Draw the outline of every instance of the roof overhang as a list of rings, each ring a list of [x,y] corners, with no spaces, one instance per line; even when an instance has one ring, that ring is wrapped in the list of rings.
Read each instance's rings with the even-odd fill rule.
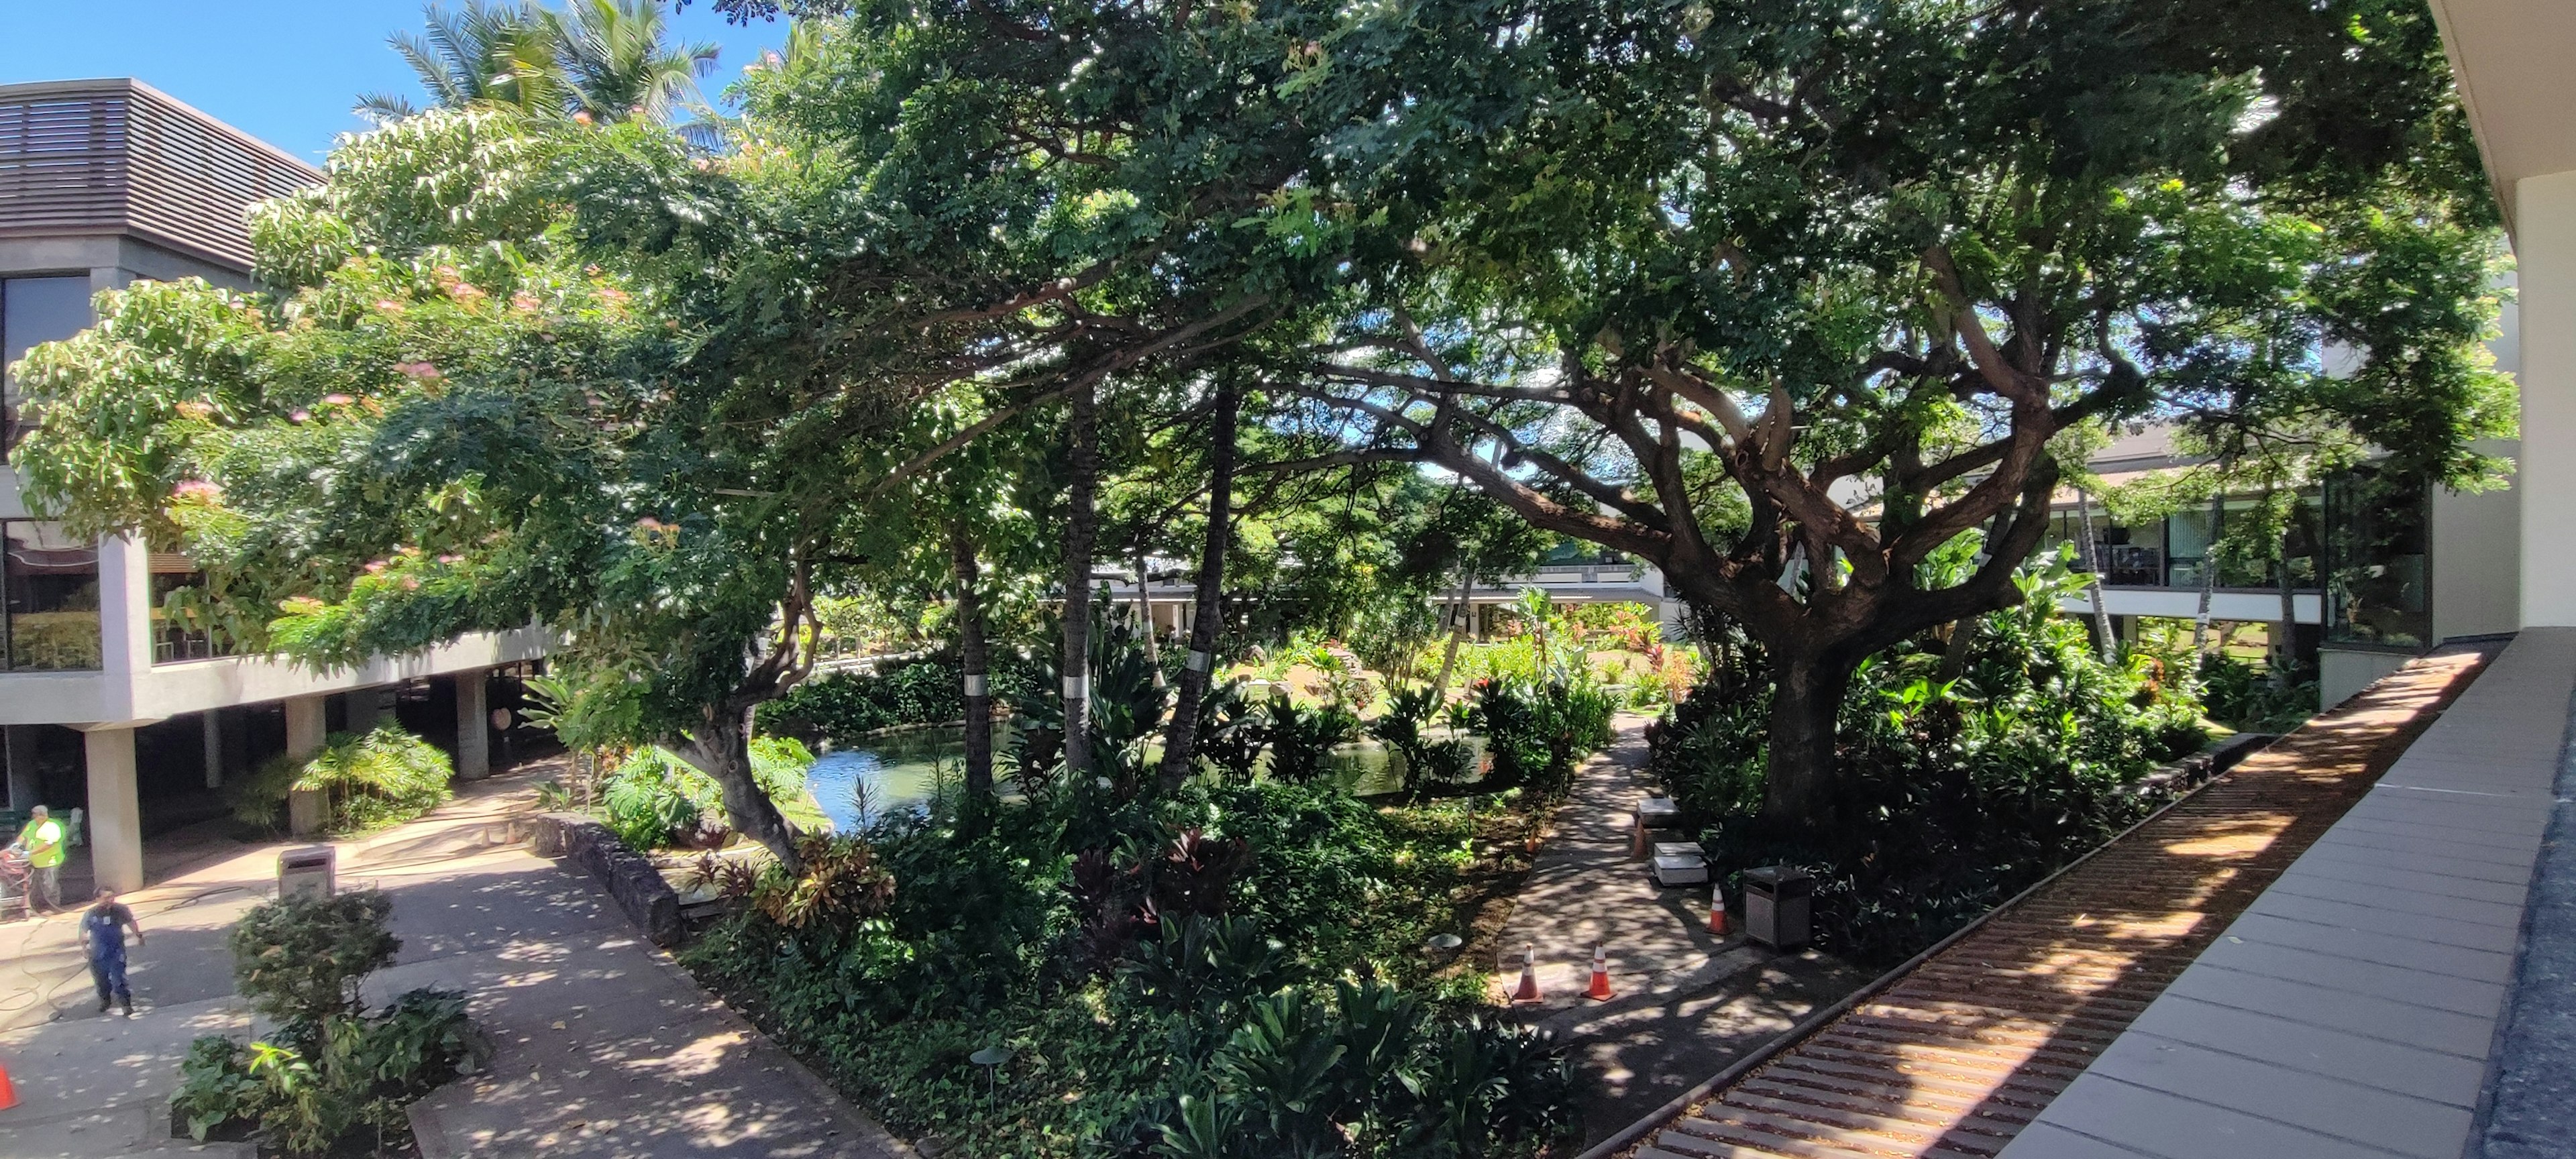
[[[2569,0],[2431,0],[2430,7],[2443,37],[2459,91],[2510,233],[2514,226],[2516,184],[2526,177],[2576,170],[2576,3]]]

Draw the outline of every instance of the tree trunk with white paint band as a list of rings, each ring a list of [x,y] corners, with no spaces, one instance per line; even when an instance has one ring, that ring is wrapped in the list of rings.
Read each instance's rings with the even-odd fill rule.
[[[1195,605],[1188,660],[1181,675],[1156,782],[1166,791],[1179,788],[1194,769],[1201,710],[1211,679],[1214,646],[1221,626],[1221,593],[1230,530],[1236,432],[1240,398],[1231,380],[1219,384],[1211,422],[1210,481],[1206,537],[1196,578]]]

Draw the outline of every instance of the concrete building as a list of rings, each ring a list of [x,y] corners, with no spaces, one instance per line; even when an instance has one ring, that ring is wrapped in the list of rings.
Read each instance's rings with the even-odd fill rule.
[[[541,654],[539,632],[471,636],[421,654],[375,658],[349,671],[313,672],[267,656],[240,655],[216,633],[189,630],[165,613],[175,594],[200,581],[188,559],[131,537],[78,542],[26,508],[14,473],[0,470],[0,587],[7,598],[0,631],[0,749],[11,822],[35,804],[85,810],[89,860],[97,885],[129,890],[143,885],[147,838],[221,814],[220,785],[276,755],[316,752],[328,733],[392,717],[453,753],[461,776],[486,775],[495,736],[492,699],[514,695],[506,671]],[[122,79],[0,85],[0,364],[13,364],[33,345],[70,336],[91,324],[91,296],[141,279],[195,278],[250,289],[251,256],[244,214],[253,203],[318,181],[314,168],[137,82]],[[14,447],[25,421],[13,381],[7,387],[6,441]]]

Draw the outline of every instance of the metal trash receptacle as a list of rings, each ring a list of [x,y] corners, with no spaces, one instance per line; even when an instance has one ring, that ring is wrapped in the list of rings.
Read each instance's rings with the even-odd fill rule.
[[[1805,947],[1810,937],[1810,914],[1814,884],[1810,873],[1787,865],[1751,868],[1743,873],[1747,934],[1754,940],[1784,951]]]
[[[328,898],[336,894],[336,850],[327,844],[285,850],[278,855],[278,895],[280,899],[301,895]]]

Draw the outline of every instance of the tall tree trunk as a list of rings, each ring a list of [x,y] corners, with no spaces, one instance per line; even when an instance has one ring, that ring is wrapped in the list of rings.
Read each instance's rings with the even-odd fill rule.
[[[1157,633],[1153,618],[1147,552],[1140,542],[1134,556],[1139,586],[1138,610],[1144,636],[1144,646],[1152,673],[1153,687],[1160,692],[1167,686],[1160,663]]]
[[[1472,587],[1476,561],[1470,559],[1464,567],[1458,596],[1451,609],[1449,635],[1444,650],[1443,660],[1433,687],[1435,707],[1444,700],[1447,687],[1453,674],[1455,662],[1468,626],[1468,618],[1472,609]]]
[[[1769,726],[1764,811],[1765,820],[1778,826],[1830,825],[1838,812],[1838,775],[1835,746],[1839,710],[1847,695],[1853,665],[1818,657],[1790,657],[1775,651],[1773,696],[1768,715]]]
[[[1068,777],[1088,776],[1093,765],[1089,721],[1091,576],[1097,517],[1095,501],[1098,467],[1096,439],[1096,386],[1087,379],[1071,391],[1068,435],[1071,476],[1068,489],[1068,514],[1063,557],[1064,609],[1062,645],[1063,749]]]
[[[2224,493],[2213,494],[2210,511],[2209,533],[2203,550],[2198,599],[2192,642],[2192,651],[2196,660],[2203,655],[2212,621],[2212,610],[2217,574],[2216,552],[2220,522],[2223,516]]]
[[[747,746],[751,733],[751,709],[729,699],[726,705],[707,707],[700,727],[686,744],[674,748],[674,753],[718,783],[727,817],[734,828],[770,851],[791,876],[801,874],[802,865],[792,831],[753,774]]]
[[[2285,691],[2292,687],[2296,663],[2296,615],[2295,594],[2289,563],[2288,543],[2298,512],[2294,495],[2291,513],[2283,519],[2280,546],[2274,557],[2279,605],[2279,618],[2270,655],[2271,683],[2275,689]],[[2267,509],[2276,497],[2268,488],[2263,498]]]
[[[976,550],[962,520],[952,525],[952,554],[956,585],[964,707],[964,779],[968,800],[979,805],[993,795],[992,703],[988,684],[989,652],[985,631],[984,614],[977,589],[980,573]]]
[[[1168,731],[1158,783],[1166,791],[1179,788],[1194,768],[1200,712],[1211,678],[1214,646],[1222,619],[1221,589],[1229,540],[1239,398],[1230,380],[1219,385],[1212,422],[1210,495],[1206,538],[1195,582],[1195,608],[1188,653]]]
[[[2090,577],[2089,592],[2092,616],[2102,654],[2106,660],[2116,659],[2118,649],[2104,601],[2103,586],[2103,564],[2095,535],[2088,492],[2079,487],[2076,491],[2079,503],[2079,554]]]

